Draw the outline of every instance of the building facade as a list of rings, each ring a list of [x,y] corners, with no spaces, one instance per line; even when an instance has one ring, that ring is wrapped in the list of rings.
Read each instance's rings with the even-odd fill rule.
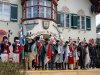
[[[91,38],[96,39],[96,14],[100,12],[100,4],[99,0],[0,0],[0,29],[2,32],[0,35],[6,35],[11,34],[10,37],[10,41],[13,41],[13,38],[16,36],[18,36],[19,28],[20,25],[23,25],[24,29],[24,35],[31,35],[34,39],[36,36],[43,35],[44,35],[45,38],[50,36],[51,35],[58,39],[60,38],[58,37],[62,37],[65,41],[73,39],[74,40],[84,40],[88,41]],[[20,23],[20,19],[22,19],[21,21]]]

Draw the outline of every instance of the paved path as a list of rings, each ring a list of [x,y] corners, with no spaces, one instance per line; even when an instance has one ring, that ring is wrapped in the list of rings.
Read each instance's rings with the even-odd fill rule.
[[[27,75],[100,75],[100,69],[92,69],[90,70],[47,70],[41,71],[43,70],[37,70],[27,71]]]

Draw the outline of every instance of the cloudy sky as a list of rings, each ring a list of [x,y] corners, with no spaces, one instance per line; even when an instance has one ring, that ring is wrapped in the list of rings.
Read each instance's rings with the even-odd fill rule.
[[[100,24],[100,14],[96,16],[96,25]]]

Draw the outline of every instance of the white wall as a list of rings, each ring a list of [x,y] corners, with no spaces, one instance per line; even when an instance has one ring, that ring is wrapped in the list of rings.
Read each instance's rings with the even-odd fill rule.
[[[17,22],[12,22],[8,21],[10,22],[2,21],[0,21],[0,29],[2,29],[6,31],[7,33],[9,29],[10,31],[11,29],[12,34],[10,38],[10,41],[13,42],[14,37],[18,35],[19,27],[18,25],[20,24]],[[21,18],[22,14],[21,8],[21,4],[20,1],[22,0],[0,0],[1,1],[5,2],[3,1],[13,4],[18,4],[18,22],[20,18]],[[8,26],[7,24],[8,23]]]
[[[69,37],[69,36],[73,39],[77,39],[77,37],[81,37],[80,38],[82,41],[85,37],[87,41],[91,38],[97,39],[96,38],[96,17],[95,19],[96,15],[92,14],[91,14],[90,10],[91,4],[89,1],[90,0],[59,0],[58,5],[58,11],[61,11],[63,6],[67,6],[65,7],[69,8],[69,13],[73,13],[77,14],[78,10],[82,9],[84,12],[86,16],[91,16],[91,29],[93,30],[89,31],[80,31],[76,29],[69,29],[71,30],[64,28],[60,29],[63,30],[62,33],[62,34],[67,41]]]

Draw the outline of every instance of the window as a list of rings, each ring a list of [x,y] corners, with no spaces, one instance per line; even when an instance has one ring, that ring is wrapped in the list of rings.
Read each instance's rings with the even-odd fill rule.
[[[62,27],[64,27],[64,15],[65,14],[61,13],[61,20],[60,18],[61,22]]]
[[[82,16],[81,19],[81,25],[82,25],[81,29],[85,30],[85,17]]]
[[[77,26],[78,24],[77,28],[80,29],[81,25],[81,19],[80,18],[82,17],[78,16],[77,17]]]
[[[56,5],[50,0],[29,0],[27,1],[26,2],[26,7],[24,7],[25,12],[26,11],[26,19],[29,18],[37,18],[35,17],[45,18],[52,19],[56,20],[57,10],[57,5]],[[53,4],[53,8],[52,6]],[[26,10],[25,10],[25,9],[26,9]]]
[[[34,6],[33,9],[33,17],[38,17],[38,6]]]
[[[32,16],[32,8],[30,7],[26,9],[27,11],[27,18],[31,18]]]
[[[79,29],[85,30],[86,28],[86,24],[85,17],[83,16],[77,16],[77,20],[78,28]]]
[[[70,14],[62,13],[58,12],[57,17],[57,23],[59,26],[60,27],[70,27],[70,21],[71,23],[70,18]]]
[[[66,19],[65,23],[66,21],[66,27],[70,27],[70,15],[68,14],[64,15],[67,17],[65,17]]]
[[[2,3],[0,3],[0,20],[6,21],[10,21],[10,13],[11,9],[10,8],[10,4]]]
[[[38,5],[38,0],[33,0],[33,6],[34,5]],[[32,0],[31,0],[31,1],[32,1]]]

